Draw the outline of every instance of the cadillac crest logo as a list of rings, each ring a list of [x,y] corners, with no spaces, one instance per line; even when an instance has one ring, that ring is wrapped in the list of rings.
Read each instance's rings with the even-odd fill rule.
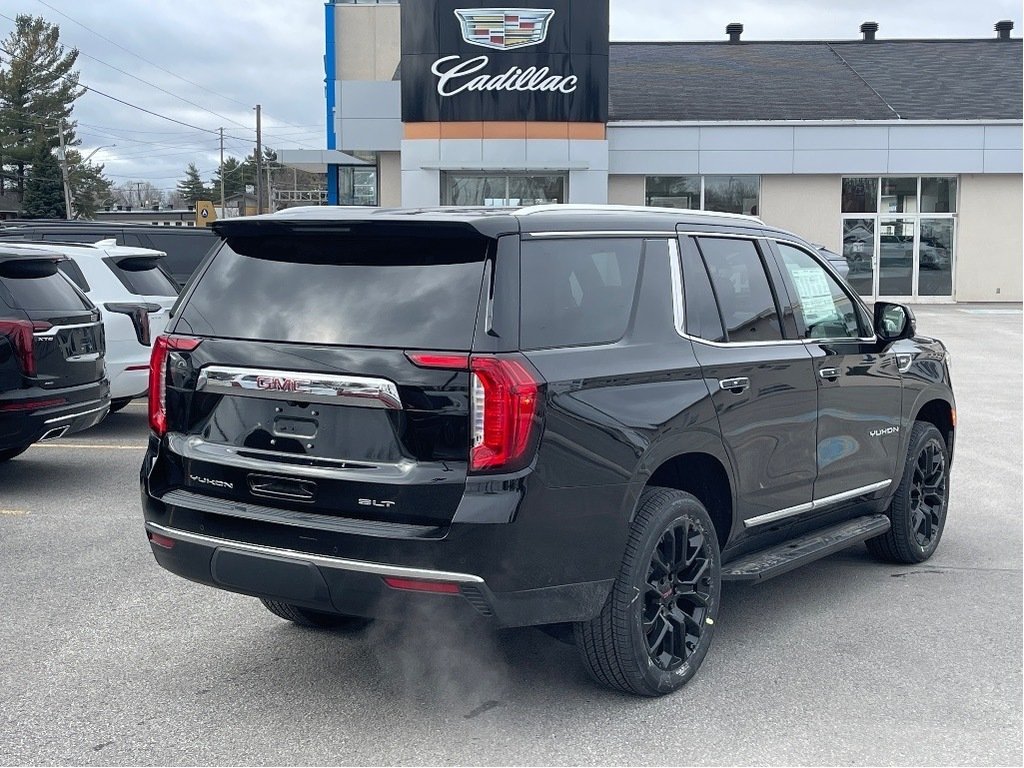
[[[549,23],[555,12],[550,9],[502,8],[471,8],[458,9],[454,12],[461,24],[463,38],[467,43],[497,50],[510,50],[540,44],[546,39]]]

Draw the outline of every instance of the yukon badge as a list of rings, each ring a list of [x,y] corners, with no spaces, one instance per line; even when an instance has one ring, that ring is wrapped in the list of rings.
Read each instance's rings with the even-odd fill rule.
[[[897,433],[901,430],[899,426],[894,426],[886,428],[871,430],[869,433],[870,436],[875,437],[879,437]]]
[[[205,485],[233,490],[233,483],[190,474],[189,479],[193,482]]]

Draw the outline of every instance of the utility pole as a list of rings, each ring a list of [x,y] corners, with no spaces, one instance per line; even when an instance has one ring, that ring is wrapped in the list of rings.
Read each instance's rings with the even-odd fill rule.
[[[220,184],[221,211],[218,218],[223,218],[226,216],[225,201],[224,156],[224,130],[222,126],[219,130],[220,138],[220,164],[219,168]]]
[[[266,171],[267,187],[267,213],[274,213],[274,207],[272,199],[272,181],[271,177],[272,165],[268,161]]]
[[[256,157],[255,180],[256,202],[256,210],[257,214],[263,213],[262,196],[262,152],[261,129],[261,105],[257,104],[255,108],[256,112]]]
[[[65,142],[64,125],[63,119],[58,122],[59,140],[59,151],[61,166],[62,179],[66,210],[66,220],[72,220],[72,200]]]

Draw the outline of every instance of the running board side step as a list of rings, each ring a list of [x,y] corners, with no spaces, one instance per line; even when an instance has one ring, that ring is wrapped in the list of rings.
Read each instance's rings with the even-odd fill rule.
[[[747,555],[723,565],[721,575],[722,581],[761,581],[777,576],[888,531],[890,527],[890,519],[884,515],[868,515],[816,531]]]

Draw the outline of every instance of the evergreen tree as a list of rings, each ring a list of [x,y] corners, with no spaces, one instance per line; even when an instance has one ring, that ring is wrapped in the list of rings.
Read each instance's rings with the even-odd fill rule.
[[[78,73],[73,70],[78,54],[76,49],[67,50],[59,43],[59,27],[49,23],[42,18],[20,13],[16,18],[15,27],[0,46],[6,53],[0,52],[0,191],[13,184],[21,201],[25,193],[29,167],[42,148],[48,152],[57,146],[59,122],[69,120],[74,102],[84,91],[78,84]],[[66,125],[65,138],[68,145],[75,144],[73,123]]]
[[[177,190],[185,202],[190,205],[194,205],[198,200],[207,200],[211,199],[211,191],[204,185],[197,167],[194,162],[188,165],[185,177],[177,186]]]
[[[232,156],[228,156],[221,167],[215,172],[212,182],[212,192],[216,200],[220,200],[220,184],[222,176],[224,181],[224,195],[229,198],[245,191],[246,169],[238,159]],[[247,175],[251,182],[253,177],[250,171]]]
[[[111,198],[112,182],[103,176],[104,166],[91,163],[83,163],[80,153],[74,150],[68,150],[69,179],[72,195],[73,216],[77,219],[90,219]]]
[[[51,150],[45,147],[40,147],[35,156],[31,158],[31,171],[26,184],[23,202],[23,217],[28,218],[66,218],[66,212],[61,170],[58,162]]]

